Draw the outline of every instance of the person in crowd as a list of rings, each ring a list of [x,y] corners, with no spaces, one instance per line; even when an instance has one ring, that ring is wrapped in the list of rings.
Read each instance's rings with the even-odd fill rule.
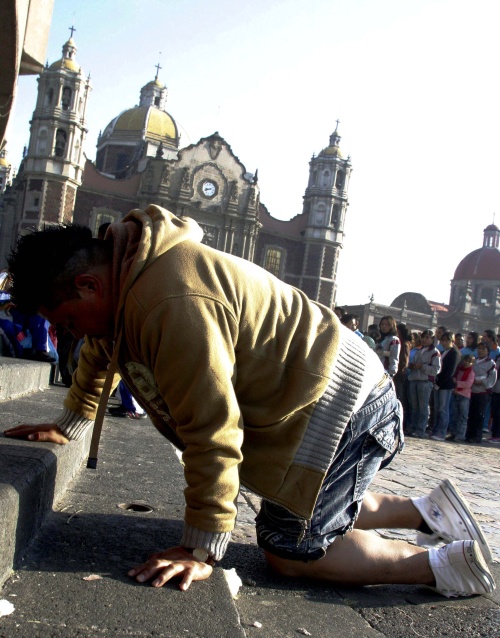
[[[434,337],[434,344],[437,349],[441,354],[443,351],[443,347],[441,344],[441,340],[442,336],[446,331],[447,333],[447,328],[444,326],[440,326],[436,329]]]
[[[13,283],[12,296],[21,308],[36,310],[53,323],[65,325],[77,337],[86,336],[65,408],[53,423],[20,426],[7,430],[5,435],[64,444],[85,434],[95,417],[99,400],[106,401],[117,371],[134,388],[156,427],[182,451],[186,482],[184,528],[180,544],[158,553],[129,571],[129,576],[157,587],[179,577],[181,590],[211,576],[214,562],[223,557],[235,523],[240,482],[264,498],[257,520],[257,540],[272,568],[291,579],[312,578],[353,585],[387,582],[428,584],[447,597],[491,593],[496,585],[487,564],[492,553],[467,505],[452,481],[444,480],[429,495],[413,499],[367,491],[375,472],[402,447],[400,406],[391,381],[372,351],[340,323],[334,313],[250,262],[202,244],[202,231],[193,219],[180,218],[159,207],[150,205],[146,210],[133,210],[119,223],[111,225],[104,241],[92,238],[91,230],[74,225],[55,226],[21,236],[9,262]],[[429,549],[380,537],[367,530],[392,526],[415,528],[447,540],[445,547]]]
[[[479,342],[479,337],[478,332],[472,331],[467,334],[465,347],[460,351],[462,358],[466,355],[472,355],[477,360],[477,346]]]
[[[429,419],[429,402],[435,379],[441,368],[441,356],[434,344],[434,333],[430,330],[424,330],[421,335],[421,339],[422,347],[415,351],[413,362],[409,363],[410,372],[408,377],[410,402],[412,411],[411,416],[411,430],[408,435],[419,438],[424,438]]]
[[[482,439],[483,427],[486,414],[490,401],[490,390],[496,383],[497,376],[495,364],[489,357],[489,345],[485,342],[480,342],[477,347],[478,353],[478,358],[473,368],[475,376],[471,391],[471,397],[466,435],[466,441],[470,443],[481,443]]]
[[[454,345],[459,351],[463,348],[465,347],[465,341],[464,336],[460,333],[455,333],[454,340]]]
[[[496,361],[496,360],[500,355],[500,348],[498,347],[496,335],[494,330],[488,329],[483,331],[482,337],[482,341],[488,345],[489,351],[489,357],[492,361]]]
[[[483,332],[482,341],[488,345],[489,349],[489,358],[495,363],[500,354],[500,349],[497,343],[495,331],[490,329],[488,329]],[[490,424],[490,414],[491,402],[489,402],[486,408],[484,421],[483,426],[483,432],[488,433]]]
[[[344,314],[346,314],[345,309],[339,306],[337,306],[334,308],[334,312],[339,319],[341,319]]]
[[[465,441],[471,394],[471,389],[474,382],[475,376],[473,369],[475,362],[475,357],[470,354],[466,354],[462,359],[457,368],[455,376],[455,388],[452,396],[451,413],[449,433],[446,437],[447,440],[461,441]]]
[[[148,416],[146,413],[135,399],[129,389],[122,380],[120,380],[117,391],[117,395],[120,400],[120,405],[107,408],[109,413],[112,417],[126,418],[136,420],[144,419]]]
[[[340,319],[341,323],[356,334],[361,338],[365,337],[363,334],[358,328],[358,324],[359,320],[358,316],[350,313],[345,313]]]
[[[394,377],[398,370],[400,350],[401,346],[400,341],[397,335],[397,326],[394,317],[390,316],[383,316],[379,323],[380,338],[376,347],[376,351],[385,369],[390,376]]]
[[[378,326],[377,324],[369,324],[367,328],[366,334],[372,338],[376,344],[378,343],[381,337]]]
[[[22,326],[14,322],[14,321],[11,311],[13,304],[8,293],[0,291],[0,327],[8,340],[10,344],[4,344],[4,356],[10,356],[18,358],[23,358],[23,349],[20,342],[24,337],[22,330]]]
[[[444,441],[448,430],[451,397],[455,386],[455,372],[461,358],[458,350],[454,344],[454,335],[449,330],[443,333],[440,342],[443,348],[441,355],[441,368],[435,379],[434,386],[434,425],[430,438],[437,441]]]
[[[410,410],[409,406],[407,372],[411,347],[411,333],[407,328],[406,324],[400,322],[397,326],[397,334],[401,345],[398,365],[398,369],[393,379],[397,396],[403,407],[404,420],[403,427],[407,430],[407,416]]]
[[[500,376],[499,372],[500,368],[500,357],[497,357],[496,364],[497,380],[492,390],[490,409],[492,421],[492,427],[491,436],[487,439],[491,443],[500,443]]]

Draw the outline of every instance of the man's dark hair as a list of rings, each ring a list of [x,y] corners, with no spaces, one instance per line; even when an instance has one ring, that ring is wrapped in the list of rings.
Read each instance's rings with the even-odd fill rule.
[[[11,297],[19,310],[27,314],[36,314],[41,306],[53,309],[65,300],[77,297],[74,281],[76,276],[88,271],[89,266],[96,266],[107,262],[110,254],[111,242],[106,242],[93,238],[91,230],[85,226],[74,224],[67,225],[48,226],[38,231],[34,230],[18,238],[17,244],[8,259],[8,267],[12,280]]]
[[[340,319],[340,321],[343,325],[347,325],[351,320],[359,321],[357,315],[349,313],[345,313]]]
[[[487,329],[483,331],[483,334],[487,335],[487,336],[492,342],[496,344],[497,340],[496,334],[494,330],[488,329]]]

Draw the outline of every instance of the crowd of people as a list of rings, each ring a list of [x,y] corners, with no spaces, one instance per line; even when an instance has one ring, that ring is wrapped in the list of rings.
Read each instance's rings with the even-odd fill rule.
[[[404,323],[397,324],[392,316],[383,316],[377,324],[369,325],[365,334],[358,329],[358,317],[337,308],[336,313],[344,325],[358,334],[379,356],[387,372],[393,379],[397,395],[403,407],[405,435],[417,438],[429,438],[435,441],[467,442],[473,444],[482,443],[484,434],[488,443],[500,443],[500,348],[498,344],[500,335],[489,329],[480,334],[472,330],[466,335],[451,332],[444,326],[439,326],[436,330],[410,331]]]

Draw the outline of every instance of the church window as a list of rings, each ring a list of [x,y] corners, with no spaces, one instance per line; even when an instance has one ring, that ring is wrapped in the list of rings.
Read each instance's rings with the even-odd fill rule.
[[[154,105],[157,107],[161,106],[160,105],[160,97],[158,96],[154,98]]]
[[[62,129],[57,129],[56,136],[54,151],[54,155],[57,157],[62,158],[64,155],[66,147],[67,137],[66,131]]]
[[[54,89],[51,87],[49,87],[45,95],[45,106],[48,107],[52,105],[53,101],[54,93]]]
[[[61,101],[61,106],[63,110],[67,110],[70,108],[72,92],[70,87],[65,86],[63,89]]]
[[[78,163],[79,159],[80,149],[80,142],[77,138],[74,149],[74,156],[73,161],[76,163]]]
[[[42,129],[39,133],[37,142],[37,146],[36,151],[38,155],[42,155],[46,153],[47,151],[47,142],[48,134],[46,129]]]
[[[317,181],[317,172],[318,171],[314,170],[312,176],[312,186],[315,186]]]
[[[106,212],[98,212],[95,215],[95,221],[93,225],[93,233],[97,238],[99,228],[102,224],[107,223],[112,223],[116,222],[118,218],[117,214],[114,214],[111,210]]]
[[[330,182],[330,172],[327,170],[323,172],[323,181],[322,186],[324,187],[328,187]]]
[[[338,204],[333,205],[331,220],[330,224],[333,226],[338,227],[340,222],[340,205]]]
[[[318,203],[315,209],[315,224],[318,225],[324,225],[325,221],[326,213],[326,208],[325,204],[321,203]]]
[[[484,286],[481,290],[481,298],[480,302],[483,304],[492,304],[493,302],[493,290],[490,288],[484,288]]]
[[[267,271],[276,276],[279,277],[282,258],[282,250],[275,248],[268,248],[266,252],[264,267]]]
[[[339,189],[343,189],[344,185],[344,180],[345,176],[343,172],[342,171],[338,171],[336,179],[336,188]]]

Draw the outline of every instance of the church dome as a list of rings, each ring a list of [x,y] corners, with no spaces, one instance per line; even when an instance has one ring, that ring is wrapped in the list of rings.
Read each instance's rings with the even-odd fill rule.
[[[456,280],[472,280],[476,279],[489,280],[500,280],[500,252],[497,248],[483,247],[472,252],[463,258],[457,267],[453,279]]]
[[[77,62],[75,58],[76,50],[76,46],[74,41],[71,37],[63,46],[63,57],[51,64],[49,68],[52,70],[64,70],[69,71],[75,73],[81,73],[81,67]]]
[[[335,130],[331,136],[330,135],[329,146],[325,148],[320,152],[320,156],[331,156],[341,158],[343,157],[339,147],[339,145],[341,138],[338,132],[338,119],[337,122],[337,126]]]
[[[134,137],[142,137],[152,141],[163,142],[177,140],[177,127],[175,121],[168,113],[153,106],[139,106],[124,111],[107,126],[103,135],[108,136],[114,133],[128,133]]]
[[[456,280],[500,280],[500,231],[496,225],[492,224],[484,228],[484,234],[483,247],[473,251],[463,258],[457,267],[453,279]]]

